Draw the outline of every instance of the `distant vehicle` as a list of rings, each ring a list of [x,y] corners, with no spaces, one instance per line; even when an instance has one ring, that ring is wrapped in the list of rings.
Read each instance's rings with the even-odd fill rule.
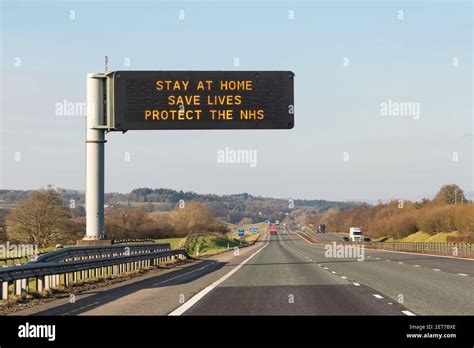
[[[319,233],[325,233],[326,229],[326,225],[324,224],[320,224],[318,228]]]
[[[277,219],[275,222],[276,225],[279,225],[280,223],[279,219],[278,221]]]
[[[269,230],[271,235],[276,235],[277,233],[277,228],[276,224],[270,224],[270,226]]]
[[[362,240],[362,229],[358,227],[350,227],[349,236],[350,241],[355,242],[361,242]]]
[[[349,242],[349,237],[344,237],[343,236],[342,241],[347,242]]]
[[[363,241],[367,243],[371,242],[371,238],[367,237],[366,237],[362,239],[364,240]]]

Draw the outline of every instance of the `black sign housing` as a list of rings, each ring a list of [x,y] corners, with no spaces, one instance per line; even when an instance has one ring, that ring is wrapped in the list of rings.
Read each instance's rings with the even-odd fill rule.
[[[124,131],[128,130],[179,129],[291,129],[294,125],[294,74],[290,71],[116,71],[109,75],[111,83],[109,90],[109,113],[111,130]]]

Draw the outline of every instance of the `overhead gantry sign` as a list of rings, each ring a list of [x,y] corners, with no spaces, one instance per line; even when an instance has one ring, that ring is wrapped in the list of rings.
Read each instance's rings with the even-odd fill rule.
[[[107,116],[111,130],[184,129],[291,129],[294,124],[294,112],[293,73],[288,71],[241,72],[235,71],[118,71],[107,75],[107,89],[106,93],[109,98]]]
[[[103,74],[88,74],[87,95],[88,110],[87,115],[86,162],[86,218],[87,222],[86,235],[83,242],[101,240],[104,236],[104,147],[106,131],[150,130],[171,130],[256,129],[290,129],[294,127],[294,74],[290,71],[117,71]]]

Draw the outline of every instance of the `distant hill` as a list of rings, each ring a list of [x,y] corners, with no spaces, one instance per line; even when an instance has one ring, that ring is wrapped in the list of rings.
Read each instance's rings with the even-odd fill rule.
[[[216,215],[223,220],[236,224],[246,217],[255,222],[265,219],[278,220],[283,220],[288,214],[296,212],[323,212],[331,208],[336,208],[340,210],[345,210],[353,208],[361,204],[356,202],[347,202],[320,200],[305,200],[295,199],[291,201],[286,199],[256,196],[246,193],[226,195],[206,194],[162,188],[154,189],[145,187],[135,189],[128,193],[105,193],[105,203],[110,206],[129,206],[146,205],[149,211],[168,211],[174,208],[181,200],[185,202],[195,200],[207,202],[214,208]],[[10,206],[28,198],[32,191],[14,190],[0,190],[0,204],[4,206]],[[78,207],[84,205],[84,192],[75,190],[63,190],[63,197],[68,203],[73,199]]]

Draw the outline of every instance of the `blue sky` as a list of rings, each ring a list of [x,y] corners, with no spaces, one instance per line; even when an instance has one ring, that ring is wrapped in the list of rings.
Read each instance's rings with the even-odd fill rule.
[[[57,102],[85,102],[86,73],[104,71],[103,56],[109,55],[109,70],[292,70],[295,74],[295,126],[293,130],[247,131],[140,131],[108,134],[106,148],[106,191],[126,192],[136,187],[163,187],[221,194],[243,192],[277,197],[375,200],[400,197],[414,199],[434,194],[442,184],[456,183],[469,192],[473,190],[472,63],[472,3],[468,1],[390,1],[222,2],[200,1],[189,2],[101,1],[65,2],[1,1],[1,188],[31,189],[51,185],[84,190],[84,115],[60,116],[55,114]],[[217,163],[217,151],[228,147],[234,149],[254,149],[258,151],[258,166]],[[380,104],[387,101],[420,103],[420,117],[381,116]],[[452,161],[453,152],[459,153],[459,162]],[[343,152],[349,152],[349,161],[343,161]],[[240,67],[233,66],[235,57],[239,57]],[[294,19],[289,19],[289,11],[294,11]],[[346,56],[350,66],[342,65]],[[399,19],[399,9],[403,11],[403,19]],[[455,57],[459,66],[452,66]],[[178,17],[184,10],[184,20]]]

